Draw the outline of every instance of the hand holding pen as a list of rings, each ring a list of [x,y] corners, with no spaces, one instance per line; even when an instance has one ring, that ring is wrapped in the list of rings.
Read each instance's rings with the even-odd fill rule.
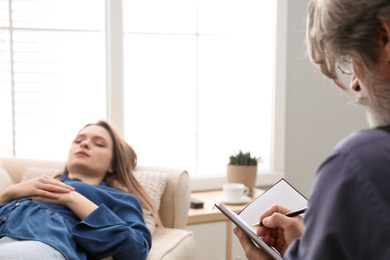
[[[282,206],[278,205],[273,205],[267,210],[259,217],[267,226],[262,226],[259,222],[257,227],[256,234],[261,237],[264,242],[271,246],[274,246],[277,250],[277,251],[283,255],[288,246],[296,239],[302,236],[305,228],[302,218],[293,218],[293,216],[297,216],[301,214],[306,211],[306,208],[298,211],[291,212],[291,210]]]
[[[286,217],[294,217],[304,213],[305,212],[307,208],[306,208],[299,210],[295,211],[285,214]],[[261,222],[259,222],[252,225],[252,227],[264,226],[263,225],[263,223]]]

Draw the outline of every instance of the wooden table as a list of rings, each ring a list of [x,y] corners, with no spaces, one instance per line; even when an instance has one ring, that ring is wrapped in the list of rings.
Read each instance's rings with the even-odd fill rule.
[[[230,231],[232,228],[232,222],[222,213],[213,205],[218,204],[222,202],[218,200],[223,194],[223,190],[216,190],[218,191],[195,192],[191,194],[191,197],[204,201],[204,207],[200,209],[190,209],[188,214],[187,225],[205,223],[213,222],[218,221],[227,221],[227,228],[228,230],[226,239],[227,251],[226,253],[227,259],[231,259],[232,234]],[[255,189],[255,191],[251,201],[247,203],[239,204],[232,204],[222,203],[226,206],[231,210],[237,213],[239,212],[253,200],[265,191],[260,189]]]

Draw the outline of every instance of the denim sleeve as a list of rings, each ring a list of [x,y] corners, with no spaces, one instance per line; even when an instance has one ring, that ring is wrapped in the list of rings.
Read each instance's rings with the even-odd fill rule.
[[[82,247],[91,253],[94,257],[102,258],[112,256],[117,260],[126,259],[146,259],[151,246],[151,235],[144,223],[141,207],[128,205],[127,209],[119,215],[124,215],[125,217],[121,218],[104,205],[101,205],[87,217],[73,226],[72,233],[73,239]]]

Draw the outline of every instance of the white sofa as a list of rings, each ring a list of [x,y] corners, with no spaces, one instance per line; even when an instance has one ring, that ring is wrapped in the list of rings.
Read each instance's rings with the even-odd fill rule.
[[[156,227],[152,235],[152,247],[149,253],[147,260],[153,260],[194,259],[195,251],[195,241],[192,232],[185,230],[187,219],[188,210],[190,205],[190,198],[189,177],[186,171],[168,168],[159,168],[153,167],[139,166],[134,170],[139,171],[148,171],[152,173],[161,173],[168,177],[165,188],[162,193],[159,210],[159,212],[164,228]],[[0,165],[11,178],[13,183],[20,182],[24,177],[26,170],[33,167],[41,169],[54,169],[63,170],[65,162],[57,161],[49,161],[14,158],[0,158]]]

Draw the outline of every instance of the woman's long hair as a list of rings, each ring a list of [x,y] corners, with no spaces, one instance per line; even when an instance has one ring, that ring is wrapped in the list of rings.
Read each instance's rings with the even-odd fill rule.
[[[108,131],[113,142],[113,151],[112,164],[114,171],[110,173],[107,172],[104,180],[107,186],[113,188],[117,189],[126,193],[132,193],[137,197],[143,207],[151,213],[158,226],[163,227],[157,210],[151,198],[142,185],[138,182],[133,173],[133,171],[137,164],[137,156],[133,148],[128,144],[124,140],[108,122],[101,120],[93,124],[87,124],[84,128],[88,126],[95,125],[103,127]],[[66,166],[63,175],[68,176],[69,172]]]

